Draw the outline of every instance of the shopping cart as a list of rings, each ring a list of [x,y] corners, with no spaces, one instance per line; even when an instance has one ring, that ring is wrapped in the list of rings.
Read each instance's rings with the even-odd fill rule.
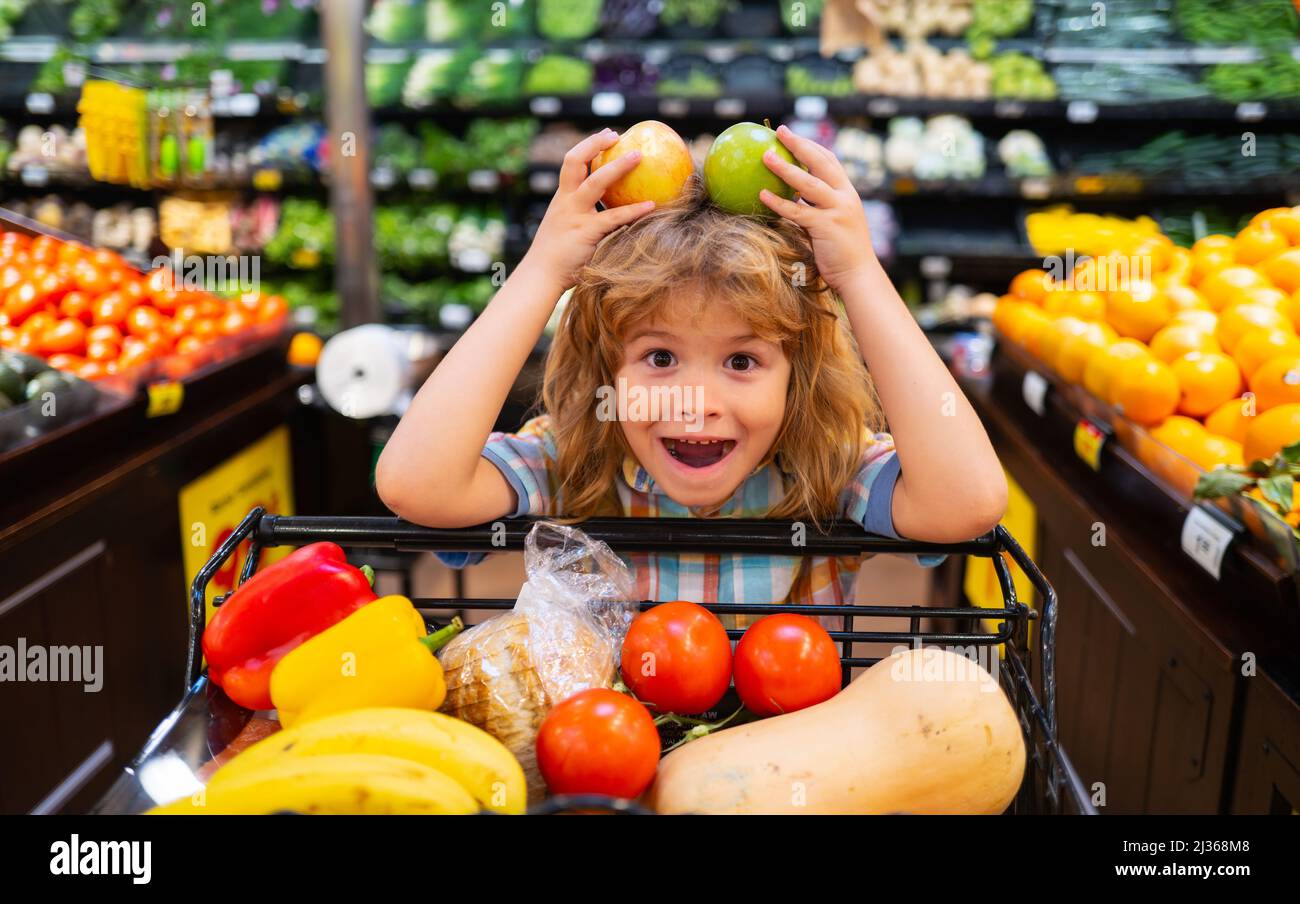
[[[823,531],[803,530],[803,545],[791,545],[797,522],[735,519],[667,519],[613,518],[585,520],[581,530],[619,552],[733,553],[842,556],[869,553],[911,555],[942,554],[990,557],[1002,591],[1003,608],[934,608],[922,606],[848,605],[833,607],[832,617],[842,617],[842,630],[829,632],[841,646],[843,682],[879,659],[855,655],[854,644],[932,645],[991,650],[1001,644],[999,680],[1018,716],[1028,748],[1025,777],[1009,813],[1097,814],[1058,737],[1054,656],[1057,601],[1055,591],[1013,537],[1001,526],[981,537],[963,543],[933,544],[866,535],[859,526],[834,522]],[[185,697],[97,808],[99,812],[136,812],[152,804],[148,776],[168,773],[159,763],[178,756],[192,767],[209,746],[193,737],[213,720],[209,709],[215,699],[234,706],[209,685],[202,668],[201,646],[208,584],[247,540],[249,544],[239,583],[250,578],[265,548],[331,541],[345,548],[414,551],[496,552],[523,549],[525,537],[536,519],[522,517],[464,529],[430,529],[387,517],[302,517],[273,515],[257,507],[240,524],[196,575],[190,591],[190,629]],[[515,599],[414,598],[413,602],[432,627],[466,610],[505,610],[514,606]],[[780,612],[827,616],[829,606],[770,604],[707,604],[714,613],[756,616]],[[531,812],[551,813],[596,807],[624,813],[645,812],[633,802],[587,798],[553,798]],[[1042,603],[1041,613],[1017,599],[1007,556],[1026,574]],[[907,620],[908,630],[856,630],[855,618]],[[964,630],[923,629],[923,621]],[[997,627],[991,633],[980,626],[991,622]],[[728,630],[734,640],[744,631]]]

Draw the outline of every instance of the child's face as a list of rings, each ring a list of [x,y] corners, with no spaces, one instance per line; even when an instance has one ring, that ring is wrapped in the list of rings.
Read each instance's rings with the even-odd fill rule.
[[[672,499],[685,506],[711,506],[727,500],[770,451],[784,418],[791,364],[780,345],[755,337],[752,328],[725,306],[708,307],[707,301],[698,317],[675,323],[656,318],[638,327],[626,340],[619,382],[626,381],[626,410],[618,411],[624,434],[637,460]]]

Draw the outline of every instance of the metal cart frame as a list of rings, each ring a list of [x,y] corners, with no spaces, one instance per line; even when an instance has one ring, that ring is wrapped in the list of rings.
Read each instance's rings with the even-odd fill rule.
[[[936,554],[980,556],[992,559],[1005,604],[998,609],[878,605],[706,604],[716,614],[766,615],[776,612],[843,616],[843,630],[829,632],[840,645],[844,683],[849,681],[853,669],[871,666],[880,660],[855,656],[853,645],[860,642],[975,647],[1002,646],[999,681],[1018,715],[1027,746],[1026,776],[1009,812],[1097,815],[1083,784],[1060,743],[1056,718],[1055,636],[1058,600],[1054,589],[1010,533],[1000,526],[983,536],[963,543],[933,544],[868,535],[858,525],[836,522],[819,531],[805,526],[800,546],[791,542],[801,522],[736,519],[676,519],[612,518],[582,521],[582,531],[621,552],[755,553],[787,555]],[[273,515],[258,507],[250,512],[196,575],[190,590],[190,628],[185,699],[156,732],[132,766],[144,761],[206,683],[201,656],[208,584],[246,539],[251,543],[239,579],[240,585],[254,574],[262,549],[330,541],[346,548],[415,551],[496,552],[521,549],[535,518],[508,519],[465,529],[430,529],[389,517],[301,517]],[[514,599],[412,599],[427,621],[467,609],[502,610],[514,607]],[[1041,613],[1018,600],[1007,557],[1025,573],[1043,603]],[[908,619],[907,631],[855,630],[854,617]],[[554,799],[539,809],[545,813],[593,804],[593,800]],[[958,631],[922,630],[922,619],[941,619],[969,627]],[[991,633],[979,629],[981,620],[995,620],[998,629]],[[1038,621],[1037,644],[1029,644],[1029,623]],[[627,801],[608,808],[628,813]],[[744,630],[730,628],[728,634],[735,640]],[[643,600],[642,610],[656,604]]]

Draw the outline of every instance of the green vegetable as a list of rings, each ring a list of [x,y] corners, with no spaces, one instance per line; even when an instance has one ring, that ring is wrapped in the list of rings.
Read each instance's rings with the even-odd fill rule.
[[[1033,14],[1033,0],[973,0],[971,9],[972,17],[971,24],[967,31],[968,38],[996,37],[1007,37],[1022,31],[1031,21]]]
[[[709,28],[715,26],[726,12],[734,6],[734,0],[664,0],[663,8],[660,14],[660,21],[669,26],[685,23],[694,28]]]
[[[387,123],[379,128],[375,136],[373,151],[373,165],[388,167],[400,173],[408,172],[417,167],[420,150],[420,140],[405,131],[401,125],[394,123]]]
[[[600,23],[602,0],[538,0],[537,11],[537,29],[542,36],[557,40],[578,40],[586,38],[595,33]]]
[[[811,73],[801,64],[796,63],[786,66],[786,90],[788,94],[797,96],[808,95],[821,95],[831,97],[839,97],[848,96],[854,93],[851,74],[846,72],[832,79],[819,78]]]
[[[522,172],[527,167],[529,147],[538,129],[538,121],[529,117],[507,120],[477,119],[471,122],[466,134],[465,143],[469,157],[480,165],[495,169],[500,172],[515,174]]]
[[[1213,44],[1250,44],[1261,46],[1288,44],[1294,41],[1300,20],[1291,0],[1177,0],[1174,11],[1174,19],[1183,35],[1194,42]]]
[[[281,206],[280,223],[276,233],[262,251],[271,262],[299,269],[313,269],[331,263],[335,241],[333,217],[327,209],[313,199],[286,198]]]
[[[382,108],[397,106],[402,96],[403,86],[412,64],[408,62],[375,62],[366,64],[364,75],[366,94],[371,107]]]
[[[458,42],[472,38],[478,34],[483,25],[485,14],[490,4],[471,0],[429,0],[426,17],[426,35],[429,42],[443,43]]]
[[[1289,50],[1279,50],[1266,53],[1261,61],[1253,63],[1223,63],[1212,67],[1205,77],[1205,84],[1216,97],[1232,102],[1258,101],[1300,97],[1300,62],[1293,58]]]
[[[512,50],[494,49],[474,59],[469,68],[465,79],[454,97],[458,105],[470,107],[478,105],[511,104],[519,99],[522,85],[523,65],[521,56]]]
[[[463,81],[471,65],[479,55],[479,50],[472,45],[467,45],[456,51],[438,50],[420,54],[409,71],[402,92],[402,101],[405,106],[418,109],[432,104],[438,100],[452,97]]]
[[[1011,98],[1023,100],[1051,100],[1057,96],[1056,83],[1038,60],[1015,51],[995,55],[990,64],[992,71],[992,95],[996,98]]]
[[[365,24],[366,31],[378,40],[390,43],[398,43],[419,40],[425,36],[425,4],[419,0],[376,0]]]
[[[542,57],[530,68],[524,79],[523,88],[524,95],[576,95],[590,92],[594,75],[594,65],[588,61],[564,55],[549,54]]]
[[[656,83],[656,90],[659,96],[687,98],[698,97],[706,98],[719,96],[722,92],[722,81],[697,68],[692,68],[687,78],[663,78]]]
[[[68,28],[72,36],[80,41],[93,41],[107,37],[115,33],[121,24],[121,4],[116,0],[79,0],[69,17]]]

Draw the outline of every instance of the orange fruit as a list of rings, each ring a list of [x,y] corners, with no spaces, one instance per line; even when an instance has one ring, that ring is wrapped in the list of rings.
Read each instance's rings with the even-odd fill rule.
[[[1207,430],[1197,421],[1186,416],[1172,415],[1150,430],[1151,436],[1166,446],[1182,455],[1190,457],[1189,451],[1205,436]]]
[[[1149,355],[1124,362],[1116,369],[1109,388],[1110,397],[1128,418],[1142,425],[1156,424],[1174,413],[1180,398],[1179,384],[1170,367],[1152,356]]]
[[[1264,227],[1283,234],[1291,245],[1300,245],[1300,209],[1284,208],[1272,208],[1255,215],[1250,222],[1250,226]]]
[[[1156,235],[1141,240],[1134,245],[1131,251],[1131,257],[1149,259],[1149,273],[1159,273],[1164,271],[1169,267],[1173,252],[1173,242],[1164,235]]]
[[[1085,291],[1081,292],[1058,289],[1047,294],[1043,301],[1043,308],[1046,313],[1065,315],[1093,321],[1105,319],[1105,297],[1097,292]]]
[[[1173,284],[1163,288],[1163,292],[1170,305],[1171,309],[1176,312],[1186,310],[1210,310],[1210,306],[1199,292],[1192,287],[1180,284]]]
[[[1276,286],[1288,293],[1300,290],[1300,246],[1283,251],[1264,262],[1259,268],[1268,279]]]
[[[1106,319],[1119,335],[1147,342],[1171,318],[1172,312],[1168,301],[1155,288],[1151,283],[1132,282],[1128,288],[1112,291],[1107,296]]]
[[[1258,286],[1243,290],[1228,307],[1248,304],[1274,308],[1286,314],[1289,297],[1285,292],[1270,286]]]
[[[1300,356],[1300,339],[1293,331],[1282,329],[1257,329],[1249,332],[1240,339],[1233,351],[1233,355],[1244,377],[1249,380],[1260,365],[1271,358],[1283,355]]]
[[[1055,286],[1054,282],[1047,272],[1041,269],[1029,269],[1018,274],[1013,279],[1009,288],[1010,294],[1029,302],[1041,305],[1048,294]]]
[[[1205,429],[1213,434],[1225,437],[1239,443],[1244,443],[1247,429],[1254,419],[1254,415],[1246,414],[1247,404],[1240,398],[1235,398],[1225,402],[1205,418]]]
[[[1199,285],[1199,290],[1212,309],[1218,311],[1232,304],[1243,290],[1258,287],[1267,287],[1269,283],[1265,277],[1253,268],[1233,265],[1225,267],[1210,275]]]
[[[1090,329],[1075,335],[1068,335],[1061,344],[1056,359],[1056,367],[1059,374],[1068,382],[1078,384],[1081,380],[1086,364],[1094,354],[1106,349],[1116,338],[1112,330],[1103,323],[1089,323]]]
[[[1024,308],[1019,314],[1015,315],[1016,324],[1014,328],[1019,338],[1014,340],[1032,354],[1036,355],[1039,341],[1048,328],[1053,323],[1053,319],[1039,308],[1029,303],[1024,303]]]
[[[1176,311],[1167,323],[1166,328],[1177,325],[1189,325],[1208,333],[1213,334],[1217,328],[1218,315],[1211,310],[1192,309]]]
[[[296,366],[314,366],[320,354],[323,344],[321,339],[314,334],[306,332],[299,332],[293,336],[288,351],[288,359],[290,364]]]
[[[1236,398],[1241,389],[1241,373],[1235,362],[1227,356],[1216,352],[1191,352],[1179,358],[1170,365],[1180,388],[1179,412],[1192,417],[1204,417],[1230,399]]]
[[[1165,363],[1170,363],[1188,353],[1196,351],[1213,352],[1220,352],[1220,347],[1213,334],[1198,327],[1184,323],[1171,323],[1158,331],[1152,338],[1149,344],[1150,352]]]
[[[1267,360],[1256,369],[1250,380],[1250,390],[1254,394],[1257,411],[1262,412],[1281,405],[1300,402],[1300,356],[1292,355],[1281,355]]]
[[[1190,249],[1193,255],[1201,254],[1212,251],[1233,251],[1234,241],[1232,237],[1224,234],[1212,234],[1203,237],[1195,242]]]
[[[1277,330],[1294,333],[1295,329],[1289,318],[1282,312],[1274,308],[1261,305],[1242,304],[1231,306],[1220,312],[1215,335],[1223,349],[1229,353],[1233,352],[1238,342],[1248,333],[1258,329]]]
[[[1244,461],[1269,460],[1284,447],[1300,441],[1300,404],[1291,404],[1281,405],[1257,415],[1246,429],[1246,436],[1243,446]]]
[[[1144,345],[1132,339],[1119,339],[1088,359],[1083,375],[1083,386],[1092,395],[1104,402],[1110,403],[1109,387],[1115,372],[1124,362],[1137,358],[1148,357],[1150,353]]]
[[[1040,309],[1029,302],[1000,302],[994,312],[994,324],[1002,334],[1012,342],[1024,346],[1030,332],[1047,326],[1052,320]]]
[[[1038,358],[1051,369],[1056,370],[1059,352],[1067,336],[1080,334],[1088,331],[1089,323],[1074,317],[1064,316],[1056,318],[1038,337],[1036,354]]]
[[[1243,464],[1243,447],[1232,439],[1208,433],[1194,441],[1185,454],[1189,459],[1207,471],[1222,465]]]
[[[1249,226],[1238,233],[1234,243],[1234,259],[1238,264],[1251,265],[1259,263],[1287,249],[1290,243],[1284,234],[1263,226]]]

